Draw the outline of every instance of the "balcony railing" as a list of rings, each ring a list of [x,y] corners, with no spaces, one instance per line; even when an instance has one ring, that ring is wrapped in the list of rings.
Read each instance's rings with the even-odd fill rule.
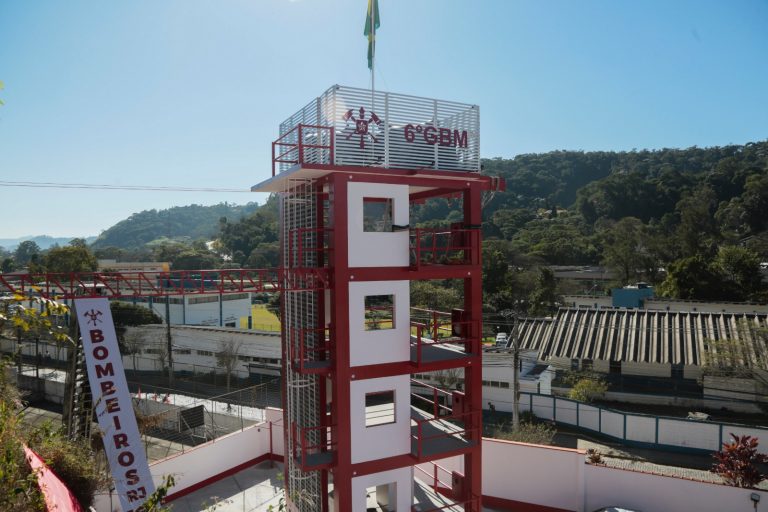
[[[480,345],[479,328],[480,322],[472,320],[467,321],[453,321],[448,329],[443,332],[437,323],[431,325],[412,321],[411,327],[412,339],[412,348],[411,361],[418,365],[443,360],[458,360],[478,354]]]
[[[448,265],[469,264],[475,265],[479,263],[481,233],[479,229],[472,229],[453,227],[450,228],[432,229],[417,228],[410,232],[411,267],[417,270],[424,265],[444,264]]]
[[[325,163],[334,162],[334,141],[335,135],[333,127],[316,125],[299,124],[272,143],[272,176],[276,176],[279,164],[286,164],[290,166],[311,163]],[[327,139],[329,143],[322,143],[322,139]]]
[[[420,393],[411,393],[412,400],[411,404],[421,410],[432,413],[433,418],[447,417],[453,415],[453,410],[451,406],[453,395],[452,393],[415,379],[411,379],[412,384],[427,391]],[[426,397],[425,394],[431,395],[431,399]]]
[[[290,351],[290,359],[293,370],[303,374],[314,374],[325,373],[330,370],[331,362],[331,339],[330,330],[326,328],[302,329],[296,328],[292,328],[289,332],[290,339],[289,343]]]
[[[305,472],[330,467],[335,463],[336,451],[336,442],[332,440],[331,432],[332,426],[322,426],[300,427],[293,423],[293,456]]]
[[[417,386],[419,393],[411,392],[412,417],[411,421],[412,445],[412,455],[420,460],[424,456],[430,457],[459,450],[473,446],[478,443],[481,435],[480,426],[481,410],[469,411],[460,405],[454,408],[454,401],[464,397],[462,393],[441,389],[418,380],[412,379],[412,386]],[[463,398],[461,404],[467,405]]]
[[[442,418],[412,418],[412,455],[420,460],[424,457],[439,457],[446,454],[474,446],[480,440],[479,412],[475,411],[456,415],[452,413],[450,420]]]

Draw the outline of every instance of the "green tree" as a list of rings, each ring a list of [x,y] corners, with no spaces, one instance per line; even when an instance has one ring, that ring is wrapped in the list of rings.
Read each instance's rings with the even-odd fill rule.
[[[22,241],[17,247],[14,253],[14,259],[17,266],[22,267],[29,265],[31,263],[37,263],[41,252],[40,247],[33,241]]]
[[[715,213],[718,205],[716,195],[710,187],[701,187],[678,202],[676,209],[680,217],[680,222],[677,232],[677,238],[680,244],[683,256],[694,256],[698,254],[711,254],[714,246],[719,237],[719,231],[715,223]]]
[[[495,294],[502,290],[506,283],[507,275],[509,271],[508,254],[508,244],[503,241],[495,240],[483,241],[483,248],[482,269],[483,275],[482,279],[483,285],[483,290],[485,294]]]
[[[658,266],[645,244],[646,236],[643,223],[639,219],[632,217],[625,217],[614,224],[603,233],[603,263],[616,272],[622,285],[636,282],[646,269]]]
[[[450,287],[444,286],[435,281],[421,280],[411,282],[410,293],[410,298],[411,306],[428,309],[450,310],[454,308],[458,308],[462,307],[461,297],[456,290]]]
[[[533,316],[542,316],[547,315],[555,311],[559,302],[559,298],[557,294],[557,285],[553,271],[547,267],[541,267],[537,277],[535,287],[530,296],[528,313]]]
[[[677,260],[668,266],[666,278],[657,289],[659,295],[669,297],[683,299],[717,299],[721,292],[721,281],[718,273],[703,256],[698,255]]]
[[[757,254],[749,248],[738,246],[720,246],[714,265],[719,272],[724,286],[723,295],[734,300],[747,300],[756,295],[762,289],[762,275],[760,271],[760,260]]]
[[[249,258],[253,255],[253,263],[259,263],[269,261],[273,261],[275,256],[274,245],[269,246],[271,251],[269,259],[265,257],[264,261],[259,261],[259,255],[265,255],[259,250],[263,244],[274,244],[278,242],[278,206],[276,197],[270,197],[267,203],[250,215],[234,223],[229,222],[227,218],[222,218],[219,224],[220,228],[219,245],[224,254],[231,257],[233,262],[241,266],[246,266]]]
[[[768,176],[765,175],[765,168],[762,173],[757,173],[748,177],[746,181],[744,193],[742,197],[745,219],[750,228],[753,233],[758,233],[768,228],[768,201]]]
[[[220,342],[219,350],[216,354],[217,365],[225,371],[226,387],[228,392],[230,388],[231,377],[238,363],[242,342],[238,342],[231,338]]]
[[[47,271],[51,273],[62,273],[91,272],[97,269],[98,263],[96,258],[84,244],[75,243],[77,244],[64,247],[56,247],[49,250],[44,259],[44,265]]]

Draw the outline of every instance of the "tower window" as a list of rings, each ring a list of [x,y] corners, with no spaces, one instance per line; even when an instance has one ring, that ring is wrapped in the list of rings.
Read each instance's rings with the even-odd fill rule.
[[[365,394],[365,425],[368,427],[395,423],[396,419],[395,414],[395,390],[389,390],[370,393]]]
[[[388,329],[395,329],[394,295],[373,295],[365,297],[365,331]]]
[[[363,228],[364,232],[392,232],[393,219],[393,198],[373,198],[363,197]]]

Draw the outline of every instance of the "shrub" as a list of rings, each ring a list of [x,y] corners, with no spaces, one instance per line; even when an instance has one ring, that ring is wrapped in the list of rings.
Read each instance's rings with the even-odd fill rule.
[[[518,429],[513,429],[511,426],[507,427],[504,424],[496,426],[493,430],[493,437],[506,440],[526,443],[546,445],[552,445],[556,430],[552,425],[545,423],[521,422]]]
[[[713,454],[716,461],[710,472],[717,474],[730,486],[751,488],[756,486],[767,477],[760,472],[755,464],[768,463],[768,455],[758,453],[758,439],[750,436],[738,436],[731,433],[732,442],[723,444],[722,450]]]
[[[595,464],[601,464],[605,461],[603,461],[601,453],[597,450],[593,448],[589,448],[586,453],[587,455],[587,459],[590,463]]]
[[[608,388],[607,384],[602,379],[588,378],[583,378],[575,383],[569,393],[569,398],[582,402],[588,403],[604,395]]]

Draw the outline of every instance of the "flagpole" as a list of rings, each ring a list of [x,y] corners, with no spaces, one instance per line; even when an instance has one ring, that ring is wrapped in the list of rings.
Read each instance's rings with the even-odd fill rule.
[[[374,102],[375,84],[375,49],[376,41],[375,37],[376,33],[376,19],[375,21],[376,12],[375,5],[371,4],[372,8],[370,9],[371,13],[371,30],[373,38],[372,54],[371,67],[371,99],[372,101],[371,106],[372,112],[375,108]]]
[[[371,112],[375,112],[375,53],[376,37],[375,39],[376,31],[376,7],[375,0],[369,0],[371,8],[371,20],[370,18],[373,46],[372,44],[371,75]],[[371,144],[371,162],[375,161],[375,144]]]

